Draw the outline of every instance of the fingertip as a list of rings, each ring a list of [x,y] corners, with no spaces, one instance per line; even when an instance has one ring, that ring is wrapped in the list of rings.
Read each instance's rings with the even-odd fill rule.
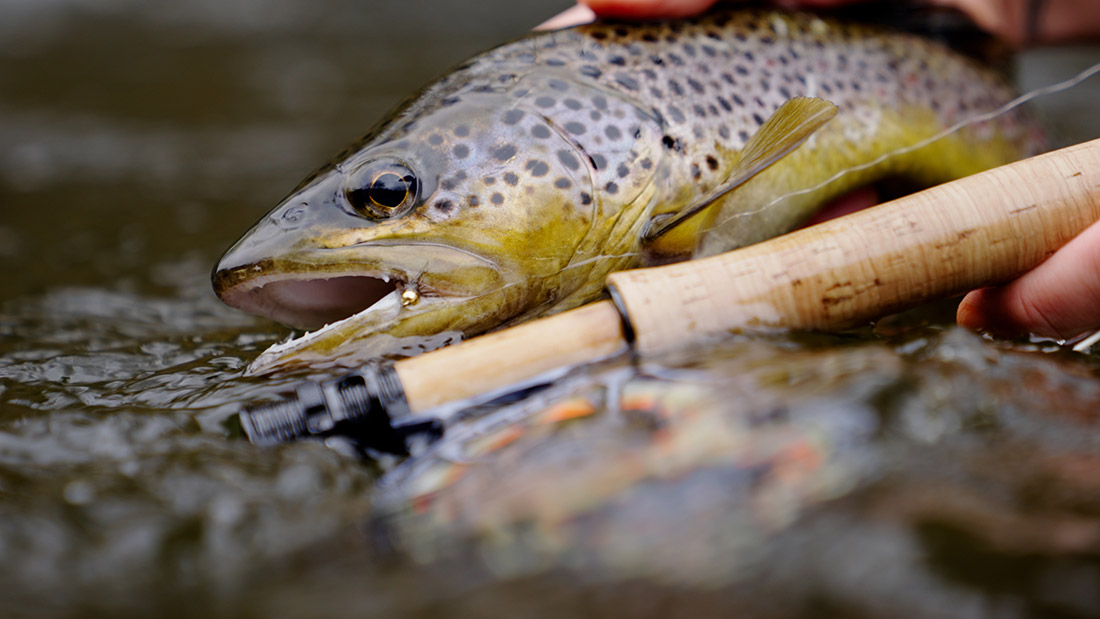
[[[956,321],[958,325],[964,328],[975,331],[984,331],[984,323],[980,309],[981,302],[980,300],[984,289],[980,289],[971,292],[964,296],[957,309],[956,316]]]
[[[685,17],[701,13],[717,2],[717,0],[579,0],[587,6],[599,17],[605,17],[635,19],[656,19]]]

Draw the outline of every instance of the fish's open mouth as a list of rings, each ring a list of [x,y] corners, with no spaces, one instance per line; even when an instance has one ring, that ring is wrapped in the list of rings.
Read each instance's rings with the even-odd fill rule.
[[[316,329],[359,313],[369,308],[398,289],[398,280],[389,276],[344,275],[327,278],[312,278],[308,279],[297,277],[264,281],[262,277],[251,282],[239,284],[220,293],[222,300],[229,305],[250,313],[258,314],[300,329]]]

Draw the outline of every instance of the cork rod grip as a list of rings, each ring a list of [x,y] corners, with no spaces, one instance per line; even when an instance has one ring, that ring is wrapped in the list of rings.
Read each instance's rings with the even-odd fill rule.
[[[642,354],[657,353],[740,329],[758,327],[825,329],[845,327],[926,301],[1013,279],[1034,267],[1100,217],[1100,140],[1094,140],[965,178],[753,246],[702,260],[612,274],[607,281],[634,328],[636,350]]]

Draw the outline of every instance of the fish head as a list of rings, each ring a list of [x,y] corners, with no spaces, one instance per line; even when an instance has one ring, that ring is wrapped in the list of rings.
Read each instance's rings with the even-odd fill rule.
[[[223,257],[213,272],[214,291],[228,305],[302,329],[324,328],[328,354],[374,332],[408,337],[445,332],[471,333],[497,325],[536,306],[551,303],[560,292],[562,274],[597,216],[591,173],[574,141],[551,119],[537,112],[526,97],[515,97],[513,87],[421,100],[402,110],[364,143],[302,184],[239,240]]]

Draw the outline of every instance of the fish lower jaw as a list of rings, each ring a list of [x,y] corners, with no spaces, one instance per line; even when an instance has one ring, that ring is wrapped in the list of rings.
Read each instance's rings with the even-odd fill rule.
[[[339,330],[351,322],[362,321],[366,314],[373,314],[380,318],[394,317],[403,310],[402,288],[396,286],[395,289],[368,307],[346,317],[327,324],[314,331],[307,331],[298,336],[270,346],[263,354],[278,356],[309,346],[313,341],[323,338],[333,332]]]

